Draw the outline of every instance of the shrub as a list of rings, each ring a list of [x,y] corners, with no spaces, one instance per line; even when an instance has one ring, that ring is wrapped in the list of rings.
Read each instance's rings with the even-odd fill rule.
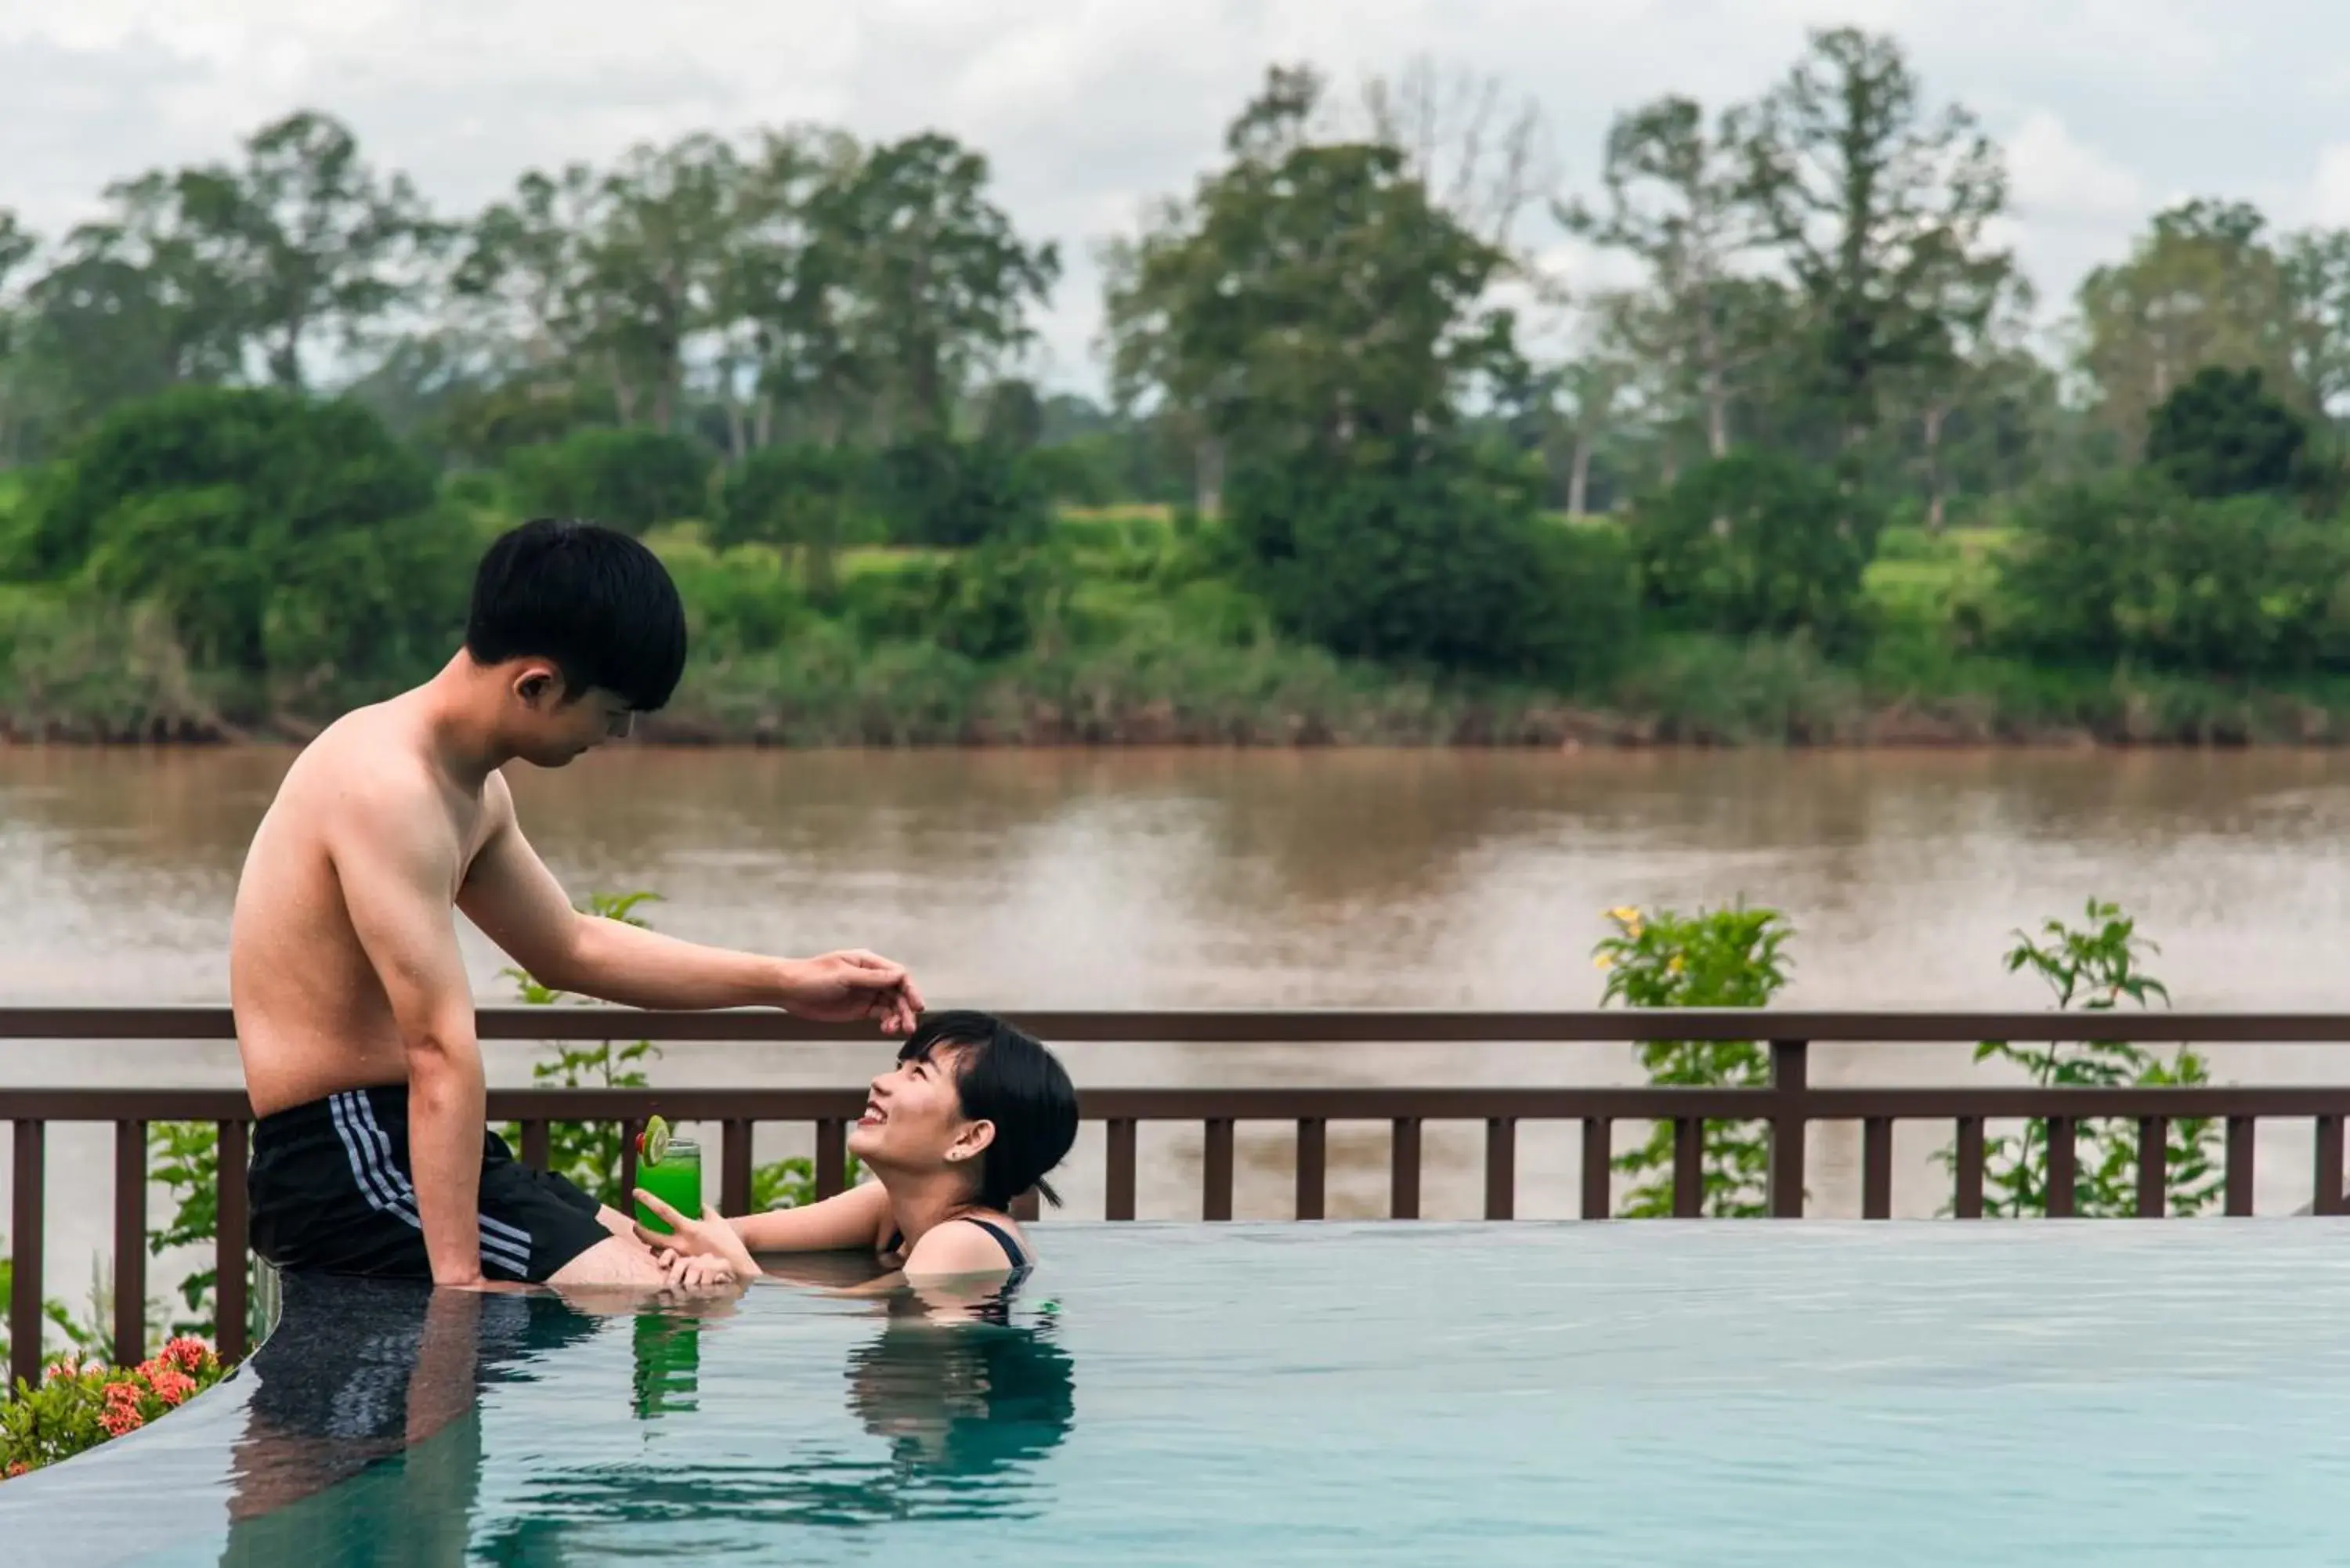
[[[514,503],[526,514],[584,517],[638,534],[665,521],[705,516],[711,509],[712,452],[690,437],[646,429],[593,427],[577,431],[557,441],[521,448],[506,456],[505,471]]]
[[[1622,637],[1631,614],[1630,580],[1616,546],[1599,531],[1559,532],[1543,520],[1521,475],[1455,449],[1430,452],[1406,466],[1353,459],[1336,464],[1301,459],[1248,465],[1235,473],[1226,497],[1232,535],[1246,553],[1283,626],[1338,655],[1495,675],[1574,676]]]
[[[2262,371],[2206,366],[2172,391],[2151,413],[2146,448],[2146,462],[2190,495],[2206,500],[2249,493],[2292,492],[2302,479],[2309,427],[2299,414],[2263,389]]]
[[[1841,483],[1830,472],[1778,453],[1746,450],[1691,469],[1670,487],[1637,504],[1631,534],[1646,600],[1686,628],[1738,636],[1805,634],[1825,648],[1851,645],[1864,628],[1860,602],[1863,575],[1876,553],[1881,516],[1873,501]]]
[[[2153,475],[2065,485],[2043,493],[2024,511],[2025,532],[2002,565],[1999,606],[2001,640],[2019,652],[2048,659],[2241,675],[2304,671],[2350,666],[2350,527],[2306,518],[2287,500],[2261,494],[2200,502]]]
[[[1025,543],[1042,538],[1051,523],[1049,502],[1022,456],[1003,443],[989,441],[963,441],[927,433],[903,439],[881,450],[874,459],[867,494],[889,542],[900,545],[958,547],[987,543]]]
[[[144,1426],[219,1382],[228,1372],[208,1345],[192,1337],[169,1341],[154,1357],[128,1368],[67,1358],[49,1364],[44,1382],[36,1388],[19,1382],[14,1397],[0,1405],[0,1475],[10,1479],[68,1458]]]
[[[1594,961],[1607,975],[1603,1001],[1639,1008],[1762,1008],[1786,982],[1788,965],[1783,951],[1794,930],[1776,910],[1742,906],[1689,916],[1623,907],[1607,911],[1616,933],[1599,943]],[[1703,1212],[1710,1217],[1761,1217],[1768,1212],[1769,1142],[1762,1123],[1709,1121],[1702,1133]],[[1768,1053],[1753,1040],[1731,1042],[1650,1042],[1639,1046],[1639,1058],[1653,1085],[1765,1088],[1771,1080]],[[1627,1218],[1670,1216],[1674,1204],[1670,1171],[1673,1160],[1673,1128],[1660,1122],[1641,1148],[1613,1160],[1614,1169],[1643,1179],[1627,1196],[1622,1212]]]
[[[268,680],[297,694],[418,677],[447,652],[462,623],[465,584],[478,542],[470,523],[435,506],[432,477],[364,408],[270,392],[192,389],[117,410],[82,444],[42,498],[27,554],[44,574],[73,574],[117,603],[152,601],[165,607],[178,642],[196,667]]]

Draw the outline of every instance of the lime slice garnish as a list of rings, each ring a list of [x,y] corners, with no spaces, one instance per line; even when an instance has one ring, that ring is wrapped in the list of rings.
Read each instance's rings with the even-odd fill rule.
[[[644,1131],[644,1153],[646,1164],[660,1165],[665,1157],[670,1144],[670,1129],[664,1118],[657,1114],[648,1117]]]

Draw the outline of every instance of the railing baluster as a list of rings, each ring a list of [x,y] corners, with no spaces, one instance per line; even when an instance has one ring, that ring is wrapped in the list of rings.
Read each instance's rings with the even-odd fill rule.
[[[133,1366],[145,1358],[147,1161],[147,1123],[127,1119],[115,1124],[114,1326],[112,1353],[118,1365]]]
[[[248,1345],[248,1236],[246,1180],[248,1127],[243,1120],[216,1123],[218,1158],[215,1308],[216,1349],[224,1362],[242,1360]]]
[[[719,1206],[722,1213],[731,1215],[745,1214],[751,1210],[754,1158],[754,1121],[732,1117],[723,1122],[720,1158]]]
[[[2344,1122],[2341,1114],[2322,1114],[2316,1117],[2313,1214],[2333,1217],[2344,1213]]]
[[[1137,1123],[1131,1119],[1112,1119],[1106,1124],[1106,1167],[1105,1220],[1131,1222],[1136,1217]]]
[[[551,1164],[551,1130],[549,1122],[542,1118],[524,1119],[520,1124],[520,1148],[518,1157],[522,1163],[536,1170],[546,1171]]]
[[[11,1387],[22,1381],[37,1386],[41,1378],[43,1324],[42,1309],[43,1281],[45,1141],[46,1123],[20,1118],[13,1124],[12,1293],[9,1305]]]
[[[1983,1118],[1977,1116],[1956,1117],[1956,1168],[1954,1175],[1953,1215],[1960,1220],[1980,1220],[1983,1214],[1983,1188],[1985,1156]]]
[[[2138,1167],[2135,1211],[2137,1218],[2159,1220],[2165,1217],[2168,1199],[2167,1167],[2168,1124],[2167,1118],[2150,1116],[2138,1118]]]
[[[2230,1116],[2226,1122],[2225,1143],[2224,1210],[2226,1216],[2242,1218],[2254,1215],[2256,1119],[2250,1116]]]
[[[817,1200],[838,1195],[846,1187],[846,1124],[835,1118],[823,1118],[816,1123],[816,1129],[813,1181],[813,1190]]]
[[[1320,1118],[1306,1118],[1297,1121],[1295,1193],[1295,1216],[1300,1221],[1324,1220],[1326,1210],[1326,1121]]]
[[[1421,1120],[1415,1117],[1392,1120],[1390,1216],[1396,1220],[1418,1220],[1420,1214],[1421,1163]]]
[[[1703,1121],[1698,1118],[1676,1118],[1672,1124],[1673,1159],[1672,1211],[1676,1219],[1700,1218],[1703,1210]]]
[[[1204,1150],[1202,1170],[1202,1214],[1206,1221],[1229,1221],[1232,1217],[1234,1122],[1228,1118],[1211,1118],[1204,1123]]]
[[[619,1189],[620,1202],[616,1206],[624,1213],[633,1214],[634,1210],[633,1193],[637,1184],[637,1141],[643,1130],[644,1123],[641,1119],[624,1119],[619,1124],[620,1147]]]
[[[1773,1218],[1800,1219],[1804,1212],[1806,1123],[1799,1114],[1775,1117],[1770,1124],[1770,1211]],[[1808,1085],[1808,1043],[1800,1041],[1780,1041],[1771,1045],[1771,1084],[1774,1089],[1801,1092]]]
[[[1894,1123],[1890,1117],[1864,1118],[1863,1179],[1863,1219],[1869,1220],[1888,1220],[1891,1216],[1891,1195]]]
[[[2046,1208],[2049,1218],[2073,1217],[2076,1210],[2076,1184],[2077,1180],[2075,1124],[2071,1117],[2052,1117],[2045,1121],[2048,1143]]]
[[[1015,1197],[1011,1212],[1013,1218],[1023,1222],[1034,1221],[1041,1217],[1041,1194],[1033,1188]]]
[[[1608,1118],[1586,1117],[1583,1120],[1581,1170],[1580,1217],[1587,1221],[1609,1219],[1611,1204],[1612,1151],[1612,1123]]]
[[[1485,1160],[1485,1218],[1489,1220],[1506,1220],[1514,1218],[1515,1138],[1516,1123],[1513,1118],[1497,1117],[1487,1120]]]

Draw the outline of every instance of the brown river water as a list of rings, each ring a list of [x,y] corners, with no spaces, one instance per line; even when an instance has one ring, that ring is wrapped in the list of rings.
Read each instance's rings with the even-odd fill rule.
[[[1590,952],[1610,905],[1768,903],[1796,927],[1788,1006],[2039,1007],[2036,982],[2001,971],[2011,930],[2104,897],[2124,903],[2164,950],[2151,963],[2182,1008],[2350,1009],[2350,753],[764,753],[626,749],[515,781],[527,833],[572,892],[654,888],[653,923],[685,937],[788,953],[866,945],[911,964],[933,1004],[1000,1007],[1584,1007],[1599,999]],[[290,753],[273,750],[131,751],[0,750],[0,1003],[224,1002],[226,921],[243,848]],[[1616,1046],[1201,1047],[1076,1045],[1064,1054],[1084,1085],[1635,1082],[1629,1050]],[[0,1044],[0,1083],[233,1085],[227,1045]],[[50,1276],[65,1295],[80,1290],[107,1225],[108,1135],[93,1127],[52,1131]],[[653,1067],[656,1083],[861,1083],[888,1055],[875,1047],[672,1046]],[[1971,1072],[1968,1047],[1817,1047],[1814,1083],[1957,1082]],[[1145,1218],[1197,1215],[1197,1130],[1145,1129],[1139,1199]],[[1520,1132],[1521,1215],[1567,1215],[1575,1204],[1574,1128],[1530,1126]],[[1425,1212],[1466,1218],[1481,1202],[1481,1128],[1429,1128]],[[2282,1045],[2214,1050],[2222,1082],[2334,1082],[2350,1078],[2350,1050]],[[1386,1131],[1331,1130],[1332,1213],[1383,1211]],[[1244,1219],[1287,1213],[1291,1152],[1282,1129],[1242,1129],[1237,1210]],[[2309,1199],[2308,1130],[2278,1127],[2262,1133],[2261,1211],[2286,1211]],[[1857,1211],[1857,1130],[1823,1126],[1811,1134],[1814,1212]],[[1947,1195],[1930,1156],[1944,1129],[1903,1126],[1897,1145],[1896,1213],[1929,1215]],[[1062,1184],[1075,1216],[1100,1213],[1100,1134],[1090,1127]],[[509,999],[496,951],[463,931],[481,999]],[[492,1046],[493,1082],[526,1082],[532,1047]],[[761,1158],[806,1149],[803,1128],[764,1132]]]

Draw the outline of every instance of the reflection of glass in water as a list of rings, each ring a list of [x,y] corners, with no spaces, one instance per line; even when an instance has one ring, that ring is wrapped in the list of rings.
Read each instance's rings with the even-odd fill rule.
[[[632,1386],[635,1415],[641,1420],[697,1408],[701,1321],[694,1316],[640,1312],[635,1319]]]

